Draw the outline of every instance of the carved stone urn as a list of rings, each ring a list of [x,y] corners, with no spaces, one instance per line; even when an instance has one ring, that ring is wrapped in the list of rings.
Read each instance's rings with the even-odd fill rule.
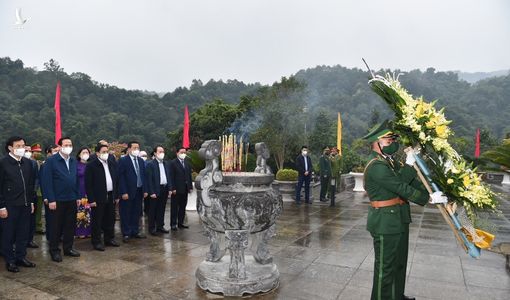
[[[256,172],[229,172],[222,173],[219,169],[218,157],[221,152],[221,143],[215,139],[204,142],[198,154],[206,160],[206,166],[198,175],[195,182],[197,190],[197,210],[206,233],[211,243],[205,259],[196,270],[197,285],[201,288],[216,293],[221,293],[227,296],[239,296],[272,290],[279,285],[279,271],[273,261],[268,249],[268,241],[275,233],[275,223],[282,211],[282,200],[279,192],[271,185],[275,177],[265,163],[269,153],[264,143],[260,143],[255,146],[258,155]],[[252,255],[245,255],[247,251]]]

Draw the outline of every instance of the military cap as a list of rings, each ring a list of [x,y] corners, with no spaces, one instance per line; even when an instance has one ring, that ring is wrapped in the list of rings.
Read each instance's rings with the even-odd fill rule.
[[[40,144],[36,143],[34,144],[32,144],[31,148],[33,152],[42,152],[42,148]]]
[[[369,142],[373,142],[381,138],[386,137],[398,137],[398,135],[394,133],[393,133],[391,124],[389,120],[386,120],[382,123],[377,125],[366,134],[363,138]]]

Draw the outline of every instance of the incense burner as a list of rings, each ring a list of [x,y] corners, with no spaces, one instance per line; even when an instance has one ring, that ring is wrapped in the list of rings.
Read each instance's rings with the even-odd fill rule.
[[[265,156],[261,157],[262,151],[258,151],[257,172],[220,172],[218,158],[223,147],[220,142],[215,140],[205,141],[198,154],[206,160],[206,166],[197,177],[195,183],[197,190],[197,210],[206,234],[209,238],[211,243],[205,259],[197,268],[196,275],[198,286],[205,290],[222,293],[226,296],[241,296],[246,293],[251,294],[268,291],[279,286],[279,272],[273,261],[268,249],[268,241],[275,233],[275,223],[282,211],[282,200],[280,194],[272,185],[274,177],[265,163],[269,153],[264,143],[257,144],[254,148],[263,150]],[[249,239],[252,246],[248,249]]]

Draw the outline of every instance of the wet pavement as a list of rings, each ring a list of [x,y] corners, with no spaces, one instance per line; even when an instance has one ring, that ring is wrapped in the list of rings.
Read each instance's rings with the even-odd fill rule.
[[[190,228],[157,237],[150,236],[144,240],[134,240],[117,248],[108,247],[105,252],[93,251],[89,239],[76,239],[75,246],[82,254],[80,258],[64,257],[63,263],[54,263],[50,259],[45,238],[40,235],[36,235],[36,242],[43,247],[29,250],[28,258],[36,263],[37,267],[33,269],[22,268],[20,273],[8,273],[4,267],[0,268],[0,299],[217,299],[223,296],[205,292],[196,287],[194,273],[199,263],[204,259],[208,241],[204,236],[196,212],[187,211]],[[291,202],[284,202],[284,212],[277,224],[277,234],[270,242],[272,252],[281,274],[279,288],[265,294],[245,297],[256,299],[369,299],[372,281],[373,257],[372,240],[365,228],[368,200],[363,194],[346,191],[337,195],[337,207],[332,208],[318,203],[298,206]],[[438,211],[432,207],[423,208],[413,204],[412,209],[413,220],[410,231],[410,247],[406,293],[420,299],[510,299],[510,276],[505,270],[505,257],[499,254],[483,250],[480,260],[473,259],[463,252]],[[495,243],[510,242],[510,187],[494,186],[495,190],[502,193],[502,217],[491,219],[500,227]],[[121,241],[117,221],[117,241]]]

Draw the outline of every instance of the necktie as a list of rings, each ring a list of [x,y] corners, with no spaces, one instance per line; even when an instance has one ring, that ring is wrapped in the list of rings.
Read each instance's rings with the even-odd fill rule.
[[[140,174],[138,162],[137,158],[134,158],[135,172],[137,176],[137,187],[141,187],[142,185]]]
[[[185,168],[184,160],[180,160],[183,168],[184,170]]]

